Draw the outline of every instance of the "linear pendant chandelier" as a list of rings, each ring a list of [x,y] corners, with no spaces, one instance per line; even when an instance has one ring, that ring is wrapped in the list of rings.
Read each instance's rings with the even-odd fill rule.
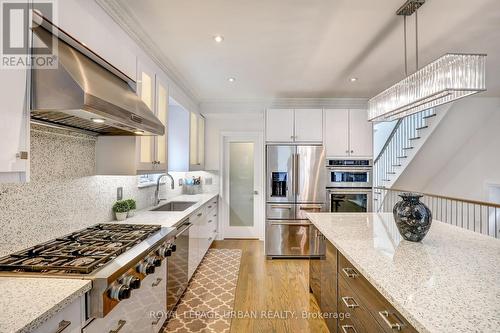
[[[486,54],[462,54],[454,53],[445,55],[425,66],[379,94],[368,101],[368,115],[369,121],[391,121],[471,95],[486,90],[485,76],[486,68]],[[415,12],[426,0],[408,0],[396,13],[405,17],[405,69],[406,67],[406,17]],[[417,69],[418,67],[418,38],[417,43]]]

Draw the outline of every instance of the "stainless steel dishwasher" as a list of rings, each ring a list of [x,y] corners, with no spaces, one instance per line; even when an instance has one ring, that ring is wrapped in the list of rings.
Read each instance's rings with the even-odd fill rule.
[[[177,304],[180,298],[186,289],[188,284],[189,234],[189,230],[192,225],[188,220],[184,220],[177,228],[178,231],[172,239],[172,255],[168,258],[167,281],[167,311],[172,311]]]

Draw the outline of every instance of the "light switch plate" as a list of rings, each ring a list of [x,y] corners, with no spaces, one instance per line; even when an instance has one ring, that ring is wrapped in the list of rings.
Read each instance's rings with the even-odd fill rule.
[[[123,199],[123,187],[118,187],[117,190],[117,199],[118,201]]]

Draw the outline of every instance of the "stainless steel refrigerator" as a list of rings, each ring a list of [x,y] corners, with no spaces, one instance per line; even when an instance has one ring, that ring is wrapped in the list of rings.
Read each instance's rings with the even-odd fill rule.
[[[325,180],[325,152],[323,146],[283,145],[267,145],[266,150],[266,253],[268,258],[281,257],[307,257],[319,255],[323,252],[317,241],[317,237],[311,237],[312,228],[305,215],[306,212],[321,212],[326,211]]]

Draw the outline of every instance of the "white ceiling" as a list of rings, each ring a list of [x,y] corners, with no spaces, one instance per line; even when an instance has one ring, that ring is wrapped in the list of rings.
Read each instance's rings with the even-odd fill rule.
[[[309,98],[330,97],[371,97],[404,77],[403,54],[403,19],[394,14],[405,0],[166,0],[123,0],[119,3],[133,15],[163,54],[169,63],[201,100],[212,99],[272,98],[285,97]],[[500,0],[429,0],[419,11],[419,57],[421,66],[448,52],[488,53],[487,95],[500,96]],[[414,15],[408,19],[409,66],[410,72],[415,68],[414,43]],[[216,44],[211,37],[219,33],[225,37],[223,44]],[[349,81],[350,76],[360,78],[355,84]],[[227,82],[228,77],[236,77],[236,83]]]

